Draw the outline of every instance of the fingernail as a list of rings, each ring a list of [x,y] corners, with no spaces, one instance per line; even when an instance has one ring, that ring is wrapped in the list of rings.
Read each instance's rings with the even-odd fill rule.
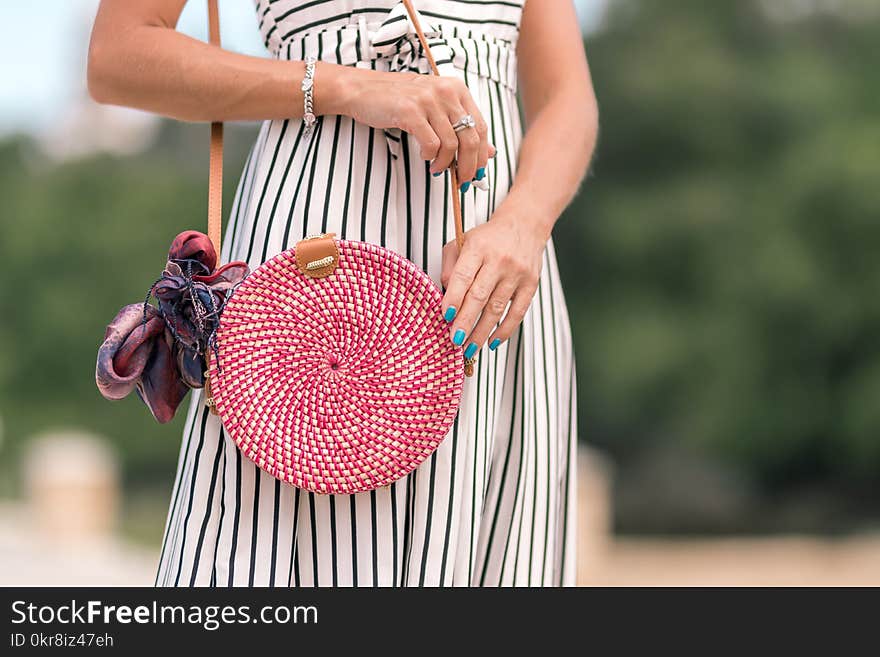
[[[446,310],[444,314],[444,318],[446,322],[451,322],[455,317],[457,312],[455,307],[450,305]]]
[[[489,349],[493,351],[500,345],[501,341],[500,339],[496,338],[494,339],[493,339],[489,346]]]
[[[465,336],[465,331],[462,329],[458,329],[455,333],[452,340],[453,344],[460,347],[463,343]]]
[[[464,182],[460,187],[460,191],[462,192],[466,192],[468,189],[470,185],[470,182]]]
[[[464,353],[464,357],[469,359],[473,357],[476,352],[478,348],[477,344],[472,342],[466,349]]]
[[[437,172],[432,173],[432,176],[437,177],[443,174],[443,172],[442,170]]]
[[[486,168],[482,167],[477,170],[475,177],[475,180],[479,181],[483,179],[485,175],[485,169]]]

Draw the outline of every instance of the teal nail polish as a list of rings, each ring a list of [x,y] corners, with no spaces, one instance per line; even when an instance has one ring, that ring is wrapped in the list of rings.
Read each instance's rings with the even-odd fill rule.
[[[446,322],[451,322],[455,317],[457,312],[455,307],[450,305],[447,309],[444,314],[444,318]]]
[[[485,177],[485,169],[486,168],[482,167],[478,169],[476,173],[475,180],[480,181]]]
[[[440,171],[432,173],[432,176],[437,177],[443,174],[443,171]]]
[[[461,346],[464,340],[465,336],[465,331],[462,329],[458,329],[455,333],[452,340],[453,344],[457,346]]]
[[[466,349],[464,353],[464,357],[469,359],[473,357],[476,352],[478,348],[477,343],[470,343]]]
[[[460,191],[462,192],[466,192],[468,189],[470,185],[470,182],[464,182],[460,187]]]
[[[495,338],[490,344],[489,346],[490,350],[494,351],[500,344],[501,340],[497,338]]]

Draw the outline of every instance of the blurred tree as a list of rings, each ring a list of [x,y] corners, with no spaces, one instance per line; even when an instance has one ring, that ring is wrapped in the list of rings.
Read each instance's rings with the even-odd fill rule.
[[[612,3],[605,27],[586,43],[600,103],[601,139],[592,175],[554,233],[576,332],[582,437],[611,451],[624,468],[657,443],[687,447],[750,472],[769,494],[818,483],[853,500],[876,497],[880,474],[880,310],[877,293],[880,265],[875,253],[880,240],[880,82],[872,67],[880,54],[879,8],[862,2],[815,3],[622,0]]]
[[[179,231],[191,228],[205,230],[207,189],[207,127],[167,122],[155,147],[145,155],[122,159],[99,157],[56,165],[44,160],[32,144],[22,139],[0,144],[0,198],[4,198],[0,222],[0,406],[10,450],[15,451],[25,437],[50,425],[87,426],[113,439],[124,459],[129,481],[168,481],[178,450],[188,397],[172,423],[159,426],[133,392],[125,401],[109,402],[99,395],[94,379],[95,357],[107,325],[122,305],[142,301],[150,285],[160,275],[171,240]],[[233,127],[228,133],[227,161],[231,171],[239,170],[255,129]],[[230,173],[225,188],[228,209],[236,181]],[[11,475],[16,461],[3,457],[4,475]]]

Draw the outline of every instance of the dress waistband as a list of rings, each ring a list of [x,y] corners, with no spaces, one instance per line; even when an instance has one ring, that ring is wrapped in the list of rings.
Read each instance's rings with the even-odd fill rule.
[[[310,55],[322,60],[338,64],[392,71],[432,72],[403,3],[397,3],[389,12],[386,18],[378,22],[367,22],[363,16],[352,16],[351,24],[301,33],[295,30],[280,36],[275,46],[277,58],[301,60]],[[419,21],[441,75],[456,75],[454,68],[491,79],[515,92],[517,85],[517,72],[515,46],[509,41],[483,32],[430,23],[419,16]]]

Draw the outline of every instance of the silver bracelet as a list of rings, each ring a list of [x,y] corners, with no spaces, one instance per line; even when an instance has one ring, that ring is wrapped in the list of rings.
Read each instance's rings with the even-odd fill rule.
[[[313,110],[313,92],[316,58],[312,56],[308,56],[305,60],[306,65],[305,76],[301,84],[301,89],[304,93],[304,103],[303,120],[305,125],[304,130],[304,135],[308,136],[317,120]]]

